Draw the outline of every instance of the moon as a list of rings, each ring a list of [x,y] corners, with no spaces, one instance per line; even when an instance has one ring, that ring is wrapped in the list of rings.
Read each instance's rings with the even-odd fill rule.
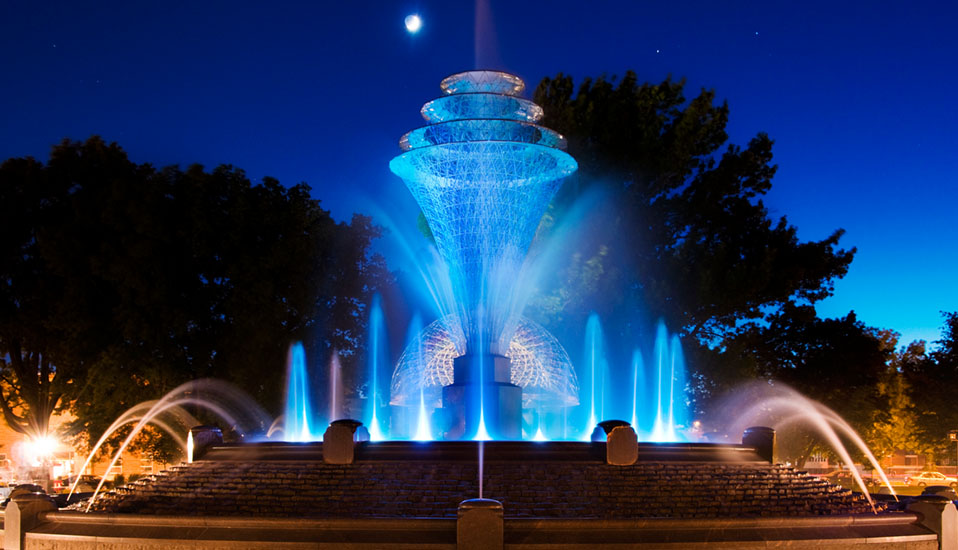
[[[418,14],[412,14],[405,17],[404,22],[406,28],[409,33],[414,34],[420,30],[422,26],[422,20]]]

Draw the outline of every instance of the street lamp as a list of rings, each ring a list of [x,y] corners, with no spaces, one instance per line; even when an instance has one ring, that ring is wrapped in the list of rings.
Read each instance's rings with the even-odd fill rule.
[[[956,443],[956,475],[958,475],[958,430],[953,430],[949,432],[949,440]]]

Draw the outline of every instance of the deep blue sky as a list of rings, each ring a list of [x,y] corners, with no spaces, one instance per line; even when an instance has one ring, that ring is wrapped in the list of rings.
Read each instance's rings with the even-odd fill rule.
[[[659,81],[668,75],[687,78],[689,96],[706,86],[729,102],[731,141],[743,144],[759,130],[772,135],[779,172],[767,202],[775,215],[786,215],[805,239],[821,239],[840,227],[848,230],[842,244],[859,248],[850,273],[818,310],[827,317],[854,311],[868,324],[903,332],[903,340],[938,338],[941,310],[958,311],[958,254],[952,214],[958,201],[957,8],[955,2],[786,2],[491,1],[492,22],[482,33],[480,64],[515,72],[533,88],[541,77],[563,72],[577,77],[620,74],[633,68],[643,80]],[[417,109],[437,94],[441,77],[476,66],[474,3],[454,1],[278,2],[103,2],[97,3],[6,0],[0,4],[0,159],[29,155],[45,160],[51,145],[63,138],[84,139],[94,133],[122,145],[134,161],[157,164],[228,163],[244,168],[255,181],[268,174],[288,184],[306,181],[338,218],[375,209],[398,211],[412,207],[412,199],[386,166],[404,132],[421,124]],[[417,11],[425,22],[419,35],[406,34],[402,18]]]

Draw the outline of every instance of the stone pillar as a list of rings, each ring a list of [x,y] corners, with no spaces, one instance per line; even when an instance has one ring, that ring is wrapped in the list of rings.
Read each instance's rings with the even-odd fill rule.
[[[3,550],[20,550],[24,548],[24,537],[27,532],[41,523],[40,516],[43,513],[58,510],[53,498],[45,494],[29,493],[14,497],[7,505],[4,516],[3,541]]]
[[[940,550],[958,550],[958,510],[950,499],[939,495],[924,494],[908,505],[907,510],[919,514],[919,524],[935,532],[938,536]]]
[[[325,463],[332,464],[351,464],[354,460],[355,443],[368,440],[368,431],[363,427],[360,421],[349,419],[341,419],[332,422],[325,431],[323,441],[323,458]]]
[[[626,466],[635,464],[638,456],[637,435],[634,429],[629,425],[622,426],[621,425],[613,428],[607,437],[606,448],[607,463],[611,465]]]
[[[501,502],[490,499],[471,499],[460,502],[458,510],[457,527],[457,550],[502,550],[504,546],[503,509]]]
[[[775,463],[776,447],[776,433],[773,428],[761,426],[755,426],[747,428],[743,433],[742,445],[753,447],[756,453],[763,459],[771,463]]]
[[[212,447],[223,444],[223,438],[222,431],[217,426],[204,425],[192,427],[188,435],[188,462],[191,463],[202,458]]]
[[[493,354],[468,354],[454,359],[454,383],[442,388],[443,439],[458,440],[471,438],[479,426],[480,410],[483,410],[485,427],[493,439],[520,440],[522,435],[522,388],[511,383],[511,362],[507,357]]]

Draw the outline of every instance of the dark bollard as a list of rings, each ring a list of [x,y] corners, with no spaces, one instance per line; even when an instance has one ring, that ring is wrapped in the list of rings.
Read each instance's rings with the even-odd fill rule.
[[[188,462],[191,463],[202,458],[212,447],[223,444],[223,438],[222,431],[216,426],[202,425],[191,428],[188,435]]]
[[[770,463],[774,463],[776,451],[776,433],[773,428],[761,426],[748,427],[743,433],[742,442],[743,446],[753,447],[757,455]]]
[[[931,486],[927,486],[923,491],[921,495],[923,496],[928,495],[936,495],[945,497],[953,501],[958,499],[955,489],[949,486],[943,485],[933,485]]]
[[[621,426],[630,427],[630,423],[625,421],[612,419],[599,422],[596,426],[591,435],[591,441],[596,442],[601,442],[606,441],[608,436],[612,431],[614,429]]]
[[[458,510],[457,527],[457,550],[502,550],[504,545],[503,508],[500,502],[490,499],[471,499],[460,502]]]

